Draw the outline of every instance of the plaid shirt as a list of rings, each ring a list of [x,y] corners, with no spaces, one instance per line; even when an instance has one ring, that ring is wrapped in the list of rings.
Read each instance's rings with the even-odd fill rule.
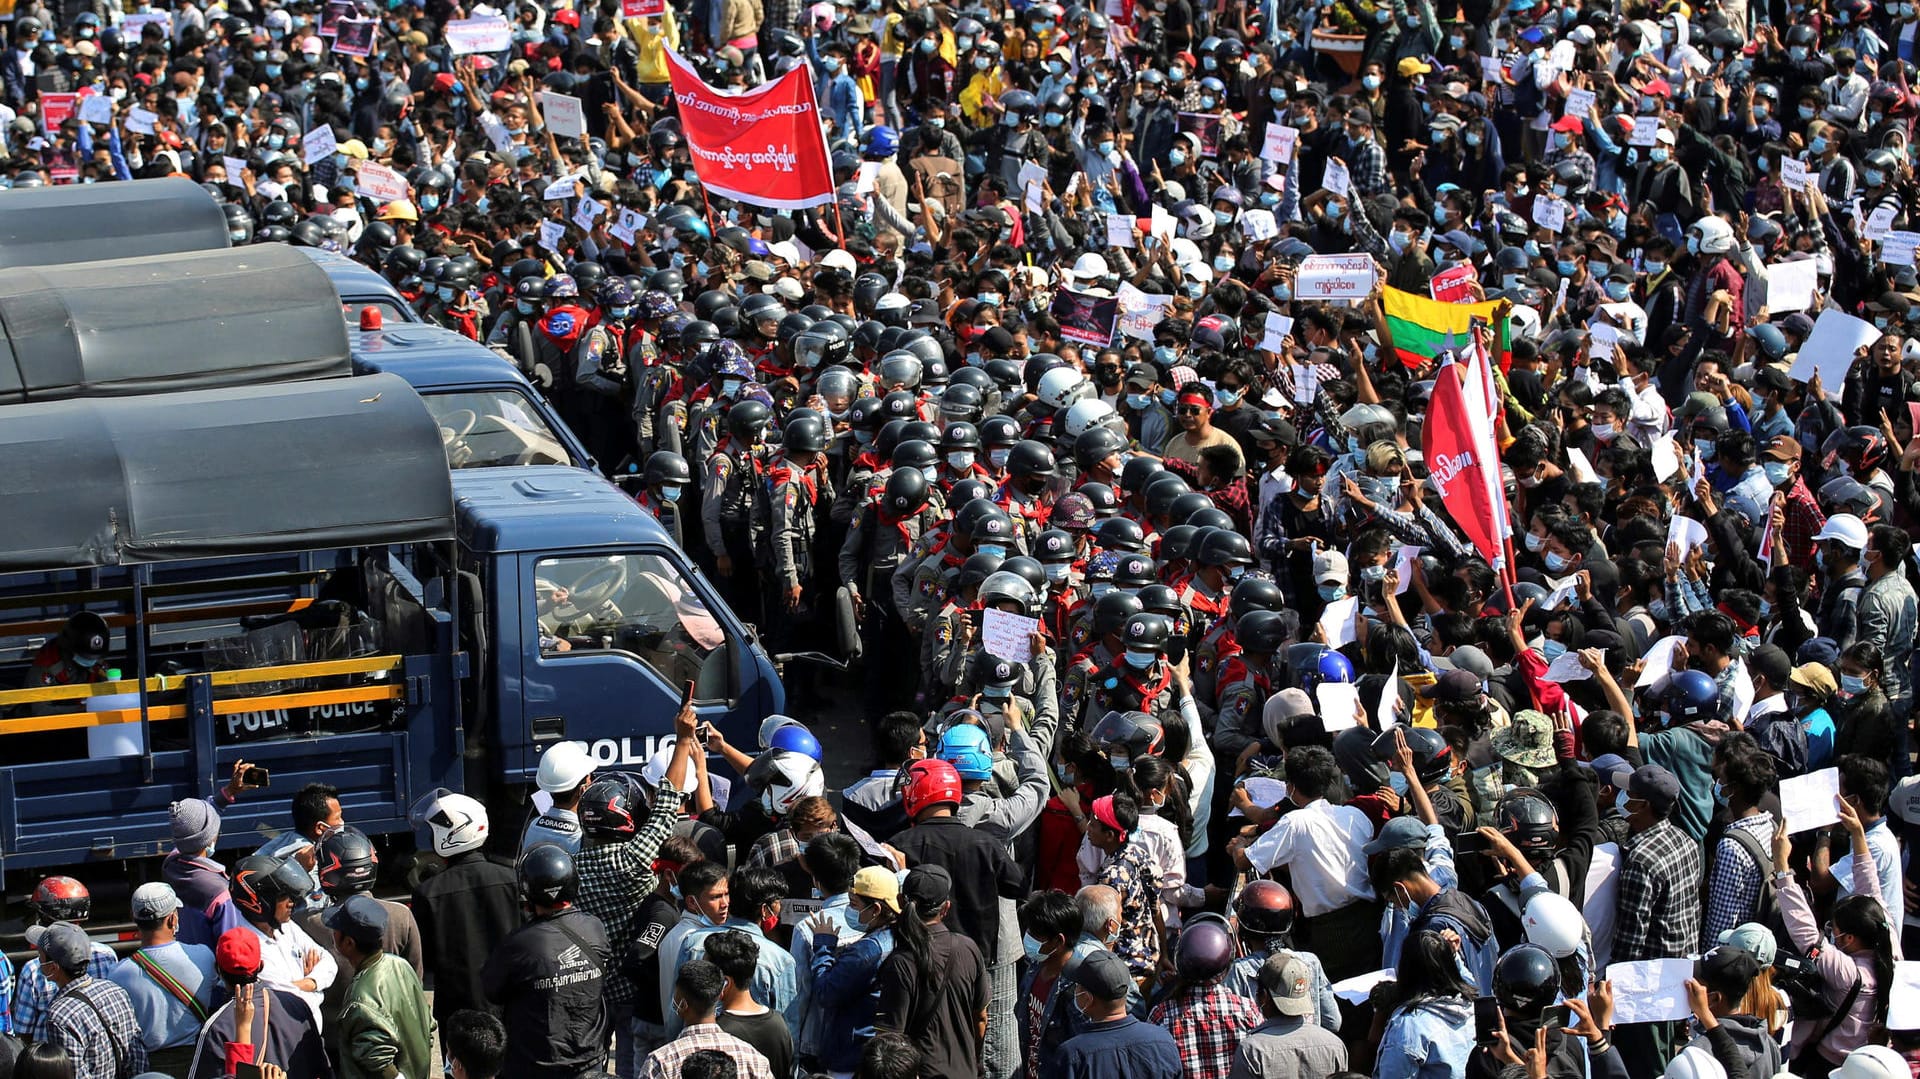
[[[1702,859],[1699,847],[1669,819],[1628,840],[1619,876],[1615,938],[1612,955],[1614,961],[1635,961],[1686,956],[1695,950],[1700,940]]]
[[[1795,477],[1794,481],[1784,492],[1784,536],[1790,563],[1796,565],[1810,565],[1814,556],[1815,545],[1812,537],[1825,525],[1826,517],[1802,477]],[[1763,560],[1767,552],[1762,552]]]
[[[801,854],[801,847],[790,828],[781,827],[758,838],[749,850],[745,863],[747,867],[774,867],[796,859]]]
[[[1723,836],[1716,845],[1700,949],[1703,953],[1718,944],[1720,933],[1749,920],[1755,912],[1767,868],[1756,864],[1734,839]],[[1738,829],[1751,835],[1765,851],[1772,840],[1773,817],[1763,811],[1728,823],[1727,830]]]
[[[1354,146],[1351,159],[1347,161],[1352,190],[1360,196],[1369,197],[1392,191],[1384,150],[1378,140],[1370,137],[1358,141]]]
[[[797,32],[803,8],[802,0],[764,0],[763,6],[765,17],[761,28],[766,31],[777,29]]]
[[[1157,877],[1149,855],[1136,834],[1101,867],[1094,882],[1114,888],[1120,895],[1124,918],[1111,950],[1123,959],[1136,976],[1153,973],[1159,954],[1158,941],[1153,921],[1154,910],[1157,902]]]
[[[59,989],[42,973],[39,959],[35,957],[22,964],[14,989],[12,1005],[13,1031],[21,1037],[36,1041],[48,1041],[49,1009]],[[119,961],[110,948],[96,942],[93,946],[88,975],[104,982]]]
[[[696,1052],[709,1049],[720,1051],[734,1060],[738,1079],[773,1079],[768,1059],[748,1043],[725,1032],[715,1023],[708,1022],[689,1026],[673,1041],[658,1049],[648,1056],[640,1074],[640,1079],[679,1079],[684,1061]]]
[[[1226,1079],[1232,1071],[1238,1046],[1244,1034],[1264,1022],[1259,1007],[1251,1000],[1229,991],[1218,981],[1189,987],[1153,1008],[1149,1017],[1151,1022],[1168,1030],[1177,1044],[1186,1079]]]
[[[579,883],[578,906],[601,919],[605,926],[610,952],[616,959],[624,956],[632,943],[639,906],[658,883],[651,864],[678,821],[684,797],[662,784],[644,822],[634,836],[622,842],[600,843],[588,839],[575,860]],[[624,1004],[633,1000],[636,990],[630,978],[616,974],[605,982],[605,995],[610,1003]]]
[[[51,1002],[47,1018],[48,1040],[63,1047],[74,1061],[76,1074],[87,1079],[127,1079],[147,1071],[147,1053],[135,1015],[125,991],[104,978],[88,976],[69,983]]]

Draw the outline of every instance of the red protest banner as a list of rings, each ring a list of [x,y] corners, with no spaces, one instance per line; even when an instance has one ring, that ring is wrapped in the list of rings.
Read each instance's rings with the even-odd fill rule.
[[[46,132],[50,134],[56,132],[64,121],[74,115],[77,107],[78,95],[74,93],[44,93],[39,96],[42,118]]]
[[[665,0],[622,0],[622,16],[626,18],[659,17],[664,15],[665,5]]]
[[[1475,277],[1472,266],[1463,264],[1437,273],[1430,281],[1430,292],[1434,300],[1446,303],[1468,303],[1475,302],[1472,287]]]
[[[834,194],[830,158],[808,71],[803,65],[767,85],[733,95],[705,84],[684,60],[669,50],[667,56],[672,90],[679,108],[683,129],[700,182],[710,193],[760,206],[787,209],[807,208],[832,201]]]
[[[1501,564],[1502,540],[1496,492],[1501,492],[1498,453],[1485,412],[1485,399],[1477,395],[1470,397],[1461,380],[1469,365],[1447,362],[1436,372],[1427,421],[1422,428],[1424,457],[1435,486],[1449,515],[1462,528],[1473,547],[1495,565]]]

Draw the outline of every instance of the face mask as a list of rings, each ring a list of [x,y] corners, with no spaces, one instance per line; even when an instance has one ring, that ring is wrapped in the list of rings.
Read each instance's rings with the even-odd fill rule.
[[[1069,576],[1073,565],[1069,561],[1043,564],[1044,574],[1049,581],[1057,583],[1066,580]]]
[[[662,498],[668,502],[676,502],[681,498],[682,488],[675,486],[663,487],[661,492]]]
[[[1876,169],[1864,169],[1862,175],[1865,182],[1869,187],[1879,186],[1884,180],[1884,171]]]
[[[1791,481],[1790,465],[1783,461],[1765,461],[1762,465],[1765,474],[1770,484],[1777,488],[1786,486]]]
[[[1177,84],[1183,81],[1187,74],[1183,67],[1174,67],[1169,70],[1168,75],[1168,81]]]
[[[1549,571],[1557,574],[1563,572],[1568,566],[1571,560],[1557,552],[1549,551],[1544,554],[1544,564]]]
[[[1157,657],[1156,653],[1128,650],[1123,654],[1127,665],[1137,670],[1144,670],[1152,666]]]
[[[1469,130],[1464,137],[1465,144],[1471,147],[1476,147],[1482,144],[1482,134],[1477,130]]]
[[[1028,960],[1037,964],[1043,962],[1045,958],[1041,943],[1029,934],[1023,934],[1023,947]]]
[[[438,288],[437,292],[441,300],[447,302],[451,302],[454,298],[454,289],[446,286],[442,286]]]
[[[1230,211],[1214,210],[1214,217],[1216,228],[1225,228],[1231,225],[1233,221],[1233,215]],[[1228,258],[1226,269],[1230,269],[1232,264]],[[1220,260],[1216,258],[1216,269],[1220,268],[1217,264]]]
[[[921,40],[918,44],[919,51],[924,55],[930,55],[936,51],[938,44],[934,39],[929,38]]]
[[[1365,88],[1369,90],[1374,90],[1378,89],[1381,83],[1381,78],[1376,75],[1369,75],[1364,77],[1362,81]],[[1382,12],[1383,16],[1390,13]]]
[[[1703,460],[1713,460],[1717,451],[1717,445],[1713,440],[1694,439],[1693,443],[1696,453]]]
[[[972,452],[953,452],[946,455],[946,459],[950,467],[957,471],[966,471],[972,468],[975,457]]]
[[[1668,161],[1670,156],[1669,151],[1664,147],[1655,147],[1650,153],[1649,157],[1652,162],[1658,164],[1662,164]]]
[[[1524,535],[1524,545],[1529,552],[1539,553],[1544,547],[1545,538],[1538,534],[1529,532]]]
[[[1273,103],[1278,104],[1284,103],[1288,97],[1287,92],[1283,87],[1270,87],[1269,93],[1270,99]]]
[[[1798,113],[1801,120],[1812,120],[1817,112],[1813,106],[1803,104],[1798,107]],[[1804,59],[1806,48],[1796,46],[1793,50],[1796,60]]]
[[[1223,408],[1236,404],[1240,400],[1241,391],[1237,389],[1216,388],[1213,395],[1214,407]]]
[[[1606,293],[1610,299],[1617,302],[1627,300],[1629,293],[1629,285],[1625,282],[1608,281],[1605,287]]]
[[[1215,105],[1217,99],[1211,95],[1201,95],[1200,102],[1202,109],[1207,110],[1211,110]]]
[[[1626,811],[1626,807],[1629,795],[1627,790],[1623,789],[1617,791],[1614,806],[1623,813]]]
[[[1656,598],[1648,603],[1647,608],[1649,614],[1655,619],[1663,622],[1668,619],[1669,609],[1664,598]]]
[[[929,483],[937,483],[938,479],[938,466],[929,466],[921,469]],[[1004,548],[1001,553],[1004,557]]]
[[[1756,120],[1764,122],[1770,117],[1770,108],[1764,104],[1756,103],[1753,107],[1753,112]]]
[[[1578,267],[1577,262],[1566,260],[1557,260],[1556,267],[1559,274],[1564,277],[1570,277],[1575,273]]]
[[[1389,234],[1389,244],[1392,251],[1397,254],[1404,254],[1410,246],[1412,238],[1409,234],[1395,230]]]
[[[1322,583],[1317,586],[1318,593],[1323,602],[1332,603],[1345,598],[1347,591],[1346,585],[1341,584]]]
[[[1111,140],[1104,140],[1097,145],[1098,152],[1102,155],[1109,155],[1115,152],[1115,143]]]
[[[1647,276],[1657,276],[1665,271],[1666,265],[1663,261],[1653,260],[1646,260],[1645,264]]]
[[[1232,270],[1234,263],[1230,256],[1221,255],[1214,257],[1212,265],[1217,274],[1226,274]],[[1223,216],[1230,216],[1216,213],[1216,217]]]
[[[1568,651],[1567,645],[1561,641],[1548,639],[1542,642],[1540,649],[1542,655],[1548,663],[1552,663]]]
[[[823,67],[830,73],[837,73],[840,69],[840,61],[836,58],[832,57],[828,57],[823,60]]]
[[[928,125],[936,130],[943,130],[945,125],[945,121],[944,117],[934,117],[927,121]]]
[[[1049,62],[1047,66],[1049,72],[1056,76],[1064,74],[1066,69],[1066,64],[1062,61],[1055,60]]]
[[[1185,164],[1187,158],[1185,153],[1177,148],[1169,152],[1168,159],[1171,166],[1177,168]]]
[[[998,469],[1004,468],[1008,457],[1009,449],[994,449],[989,451],[988,456],[993,468]]]
[[[1700,238],[1696,235],[1687,237],[1687,247],[1689,254],[1696,255],[1700,254]]]
[[[983,71],[987,70],[992,66],[992,62],[990,58],[983,56],[978,56],[973,58],[973,66],[976,70]],[[1008,119],[1015,119],[1015,122],[1008,126],[1017,126],[1017,119],[1009,115]]]
[[[1866,690],[1867,686],[1865,677],[1842,673],[1839,678],[1839,684],[1842,693],[1848,696],[1860,694]]]
[[[1045,114],[1045,122],[1047,126],[1054,127],[1058,127],[1063,125],[1065,121],[1065,115],[1058,112],[1049,112]]]

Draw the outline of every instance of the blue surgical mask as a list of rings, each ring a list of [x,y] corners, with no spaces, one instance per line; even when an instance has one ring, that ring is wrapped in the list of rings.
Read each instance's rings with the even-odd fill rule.
[[[1157,657],[1157,653],[1132,650],[1125,650],[1124,658],[1127,665],[1137,670],[1144,670],[1152,666]]]
[[[1530,552],[1538,553],[1544,549],[1545,537],[1530,531],[1524,534],[1523,541],[1526,549]]]
[[[1103,156],[1112,154],[1116,148],[1114,141],[1110,139],[1100,141],[1097,147],[1099,154]]]
[[[1366,75],[1362,81],[1364,87],[1369,90],[1375,90],[1379,88],[1381,84],[1381,78],[1377,75]],[[1390,16],[1390,12],[1383,12],[1381,14]]]
[[[1563,572],[1570,563],[1570,559],[1554,551],[1547,551],[1544,555],[1544,565],[1548,571],[1557,574]]]
[[[1667,621],[1669,616],[1669,607],[1664,598],[1656,598],[1647,603],[1647,612],[1658,621]]]
[[[1809,149],[1812,154],[1816,156],[1824,154],[1828,147],[1828,140],[1823,136],[1816,136],[1809,141]],[[1803,109],[1803,112],[1808,111]]]
[[[1610,300],[1617,302],[1624,301],[1628,298],[1630,291],[1630,285],[1626,282],[1610,281],[1605,284],[1605,291]]]
[[[1288,303],[1292,301],[1292,296],[1290,286],[1283,284],[1277,284],[1271,288],[1271,293],[1276,301],[1283,303]]]
[[[1557,640],[1543,640],[1540,649],[1542,656],[1548,663],[1552,663],[1566,653],[1568,649],[1565,643]]]
[[[1219,274],[1227,274],[1233,269],[1234,261],[1229,255],[1218,255],[1212,261],[1212,265],[1215,272]]]
[[[1043,564],[1043,571],[1048,581],[1056,583],[1067,579],[1070,575],[1073,565],[1069,562],[1056,562]]]
[[[1839,677],[1839,685],[1842,693],[1849,696],[1860,694],[1866,690],[1867,684],[1864,676],[1841,673]]]
[[[1713,460],[1717,452],[1717,444],[1713,440],[1701,439],[1694,439],[1693,444],[1697,455],[1703,460]]]
[[[1276,86],[1269,89],[1270,100],[1276,104],[1284,103],[1287,99],[1287,91],[1281,87]]]
[[[1041,942],[1037,940],[1029,934],[1023,934],[1023,949],[1028,960],[1037,964],[1045,960]]]
[[[1004,544],[993,544],[983,543],[976,545],[975,552],[1005,558],[1008,550]]]
[[[1627,789],[1621,789],[1617,791],[1614,804],[1617,809],[1624,813],[1629,797]]]
[[[1649,277],[1657,276],[1664,272],[1667,264],[1663,261],[1649,259],[1644,261],[1645,271]]]
[[[1177,392],[1173,389],[1162,389],[1160,393],[1161,402],[1165,405],[1170,406],[1176,402],[1177,398]]]
[[[1170,166],[1177,168],[1183,166],[1186,162],[1187,158],[1184,151],[1177,149],[1169,150],[1168,159]]]
[[[1332,603],[1346,597],[1347,589],[1344,584],[1324,583],[1317,585],[1317,591],[1323,602]]]
[[[1883,170],[1869,168],[1862,171],[1862,177],[1867,186],[1878,186],[1883,183],[1885,176]]]
[[[1150,406],[1152,398],[1147,394],[1127,394],[1125,400],[1127,405],[1131,408],[1138,410],[1143,410]]]
[[[1759,605],[1758,617],[1763,621],[1769,618],[1772,612],[1772,607],[1770,601],[1762,598]]]
[[[1791,467],[1788,462],[1768,460],[1761,463],[1763,470],[1770,484],[1776,488],[1786,486],[1791,481]]]
[[[1655,163],[1664,163],[1670,158],[1670,153],[1665,147],[1657,146],[1649,154],[1650,160]]]

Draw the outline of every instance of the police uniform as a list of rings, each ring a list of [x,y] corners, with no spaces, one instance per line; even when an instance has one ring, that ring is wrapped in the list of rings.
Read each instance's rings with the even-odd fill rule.
[[[1223,617],[1216,620],[1194,648],[1191,669],[1191,683],[1196,701],[1211,703],[1218,711],[1222,672],[1224,663],[1242,650],[1233,631],[1231,619]]]
[[[1220,669],[1220,690],[1212,737],[1213,747],[1223,760],[1236,759],[1245,748],[1261,739],[1265,704],[1273,689],[1269,665],[1240,652],[1228,659]]]
[[[1102,715],[1109,711],[1141,711],[1153,717],[1178,706],[1179,695],[1173,667],[1164,659],[1156,657],[1155,663],[1144,672],[1135,670],[1121,657],[1110,661],[1095,672],[1090,681],[1090,691],[1086,706],[1089,714]]]
[[[730,438],[722,441],[713,453],[704,459],[701,517],[706,542],[711,553],[717,558],[724,556],[731,558],[733,577],[731,604],[739,611],[751,610],[743,600],[757,595],[757,577],[749,534],[755,486],[761,481],[765,470],[764,450],[758,447],[735,446]]]
[[[583,423],[578,432],[593,455],[605,464],[611,465],[625,455],[636,442],[625,426],[631,411],[623,401],[629,370],[626,354],[629,338],[637,335],[637,331],[612,321],[601,321],[582,334],[574,358],[575,413]]]
[[[896,603],[901,595],[899,581],[903,574],[908,581],[905,606],[899,608],[903,620],[911,632],[924,634],[928,622],[946,600],[949,579],[964,561],[966,556],[954,550],[949,536],[944,531],[929,531],[922,536],[922,549],[900,565],[895,574]]]
[[[922,703],[938,702],[952,693],[964,674],[971,646],[966,627],[977,606],[964,606],[956,599],[947,599],[935,614],[927,620],[922,636],[920,656]]]
[[[1068,730],[1079,730],[1081,715],[1093,688],[1093,678],[1102,669],[1116,660],[1117,654],[1110,650],[1104,641],[1095,641],[1079,652],[1075,653],[1068,662],[1066,671],[1061,680],[1059,697],[1062,720]]]
[[[766,530],[757,540],[756,547],[765,551],[773,587],[784,592],[810,585],[813,580],[813,547],[817,529],[816,509],[823,502],[831,502],[835,494],[822,457],[807,465],[794,464],[783,455],[774,458],[766,470],[765,497],[767,501]]]

